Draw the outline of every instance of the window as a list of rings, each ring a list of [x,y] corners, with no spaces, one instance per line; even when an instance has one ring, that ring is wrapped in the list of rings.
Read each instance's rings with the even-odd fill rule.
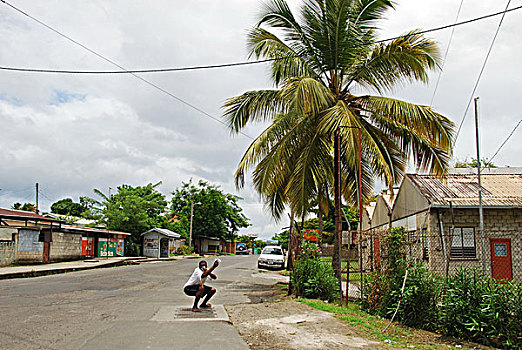
[[[451,245],[450,256],[453,258],[476,258],[475,228],[467,228],[454,228],[452,232],[450,230],[451,240]]]

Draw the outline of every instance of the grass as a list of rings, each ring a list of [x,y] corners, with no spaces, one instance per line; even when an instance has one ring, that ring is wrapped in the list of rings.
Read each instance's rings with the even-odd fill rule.
[[[388,347],[424,349],[447,349],[456,345],[463,349],[476,349],[478,345],[465,343],[454,339],[449,339],[433,333],[404,326],[394,322],[388,329],[386,333],[381,332],[387,326],[389,321],[376,316],[371,315],[361,310],[358,304],[354,303],[349,303],[347,307],[316,300],[299,298],[298,301],[320,310],[332,313],[337,318],[353,328],[357,335],[367,339],[384,343]]]
[[[360,283],[361,279],[361,273],[357,272],[353,272],[355,271],[359,271],[359,262],[357,261],[350,261],[350,274],[349,278],[350,282]],[[347,278],[346,268],[347,266],[347,261],[345,259],[341,261],[341,270],[346,272],[341,272],[341,277],[345,282]],[[321,257],[321,261],[330,263],[331,265],[332,257]]]

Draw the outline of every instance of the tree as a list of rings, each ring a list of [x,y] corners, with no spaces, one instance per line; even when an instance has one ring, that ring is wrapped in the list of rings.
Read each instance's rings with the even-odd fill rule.
[[[472,157],[470,161],[467,158],[462,161],[457,160],[454,167],[457,168],[477,168],[477,159]],[[493,163],[489,161],[485,158],[481,158],[481,168],[497,168],[497,166]]]
[[[11,209],[18,210],[34,212],[36,213],[36,206],[32,203],[25,203],[22,205],[21,203],[17,202],[11,206]]]
[[[226,100],[224,116],[231,131],[238,133],[248,124],[254,122],[269,121],[270,125],[252,142],[240,162],[235,174],[236,186],[243,187],[246,172],[253,167],[253,184],[274,216],[279,219],[287,206],[302,218],[313,205],[334,193],[334,140],[336,133],[340,133],[341,194],[348,203],[355,204],[357,196],[358,130],[362,132],[362,189],[363,199],[371,194],[374,178],[379,177],[390,187],[400,182],[410,155],[419,170],[432,172],[440,176],[446,173],[452,149],[455,124],[429,107],[381,96],[386,92],[403,83],[416,81],[427,82],[429,69],[434,69],[439,59],[439,51],[435,43],[416,31],[409,32],[398,38],[380,43],[376,36],[377,23],[382,20],[386,11],[393,8],[392,2],[387,0],[308,0],[301,7],[300,16],[294,16],[285,0],[271,0],[264,6],[257,26],[248,33],[248,44],[251,54],[257,58],[271,59],[272,77],[276,89],[251,91]],[[340,279],[340,261],[337,253],[332,262]],[[379,94],[375,96],[365,92],[373,91]],[[339,240],[336,234],[336,248]]]
[[[89,218],[97,220],[99,224],[103,224],[107,229],[132,233],[127,242],[127,247],[126,252],[130,255],[138,255],[140,250],[141,233],[155,227],[161,227],[167,224],[167,220],[164,216],[167,210],[167,202],[164,195],[157,191],[156,188],[161,182],[154,184],[150,183],[145,186],[132,186],[124,184],[117,187],[115,194],[111,194],[110,197],[97,189],[93,190],[101,199],[100,201],[90,198],[84,198],[87,208],[85,216]]]
[[[231,194],[225,193],[217,187],[201,180],[196,187],[191,181],[184,183],[172,193],[173,197],[171,201],[171,212],[179,216],[190,219],[191,203],[194,203],[193,218],[193,226],[192,235],[193,239],[200,236],[209,236],[221,238],[227,240],[233,240],[239,229],[249,226],[248,220],[242,213],[242,208],[239,207],[238,202],[241,198]]]
[[[52,213],[63,215],[73,216],[80,217],[84,211],[85,212],[87,208],[81,203],[76,203],[70,198],[65,198],[53,203],[50,208]]]

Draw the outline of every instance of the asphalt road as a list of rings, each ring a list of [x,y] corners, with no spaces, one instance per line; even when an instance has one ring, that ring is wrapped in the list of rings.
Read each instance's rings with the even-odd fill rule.
[[[230,323],[213,320],[215,313],[209,313],[206,319],[189,319],[195,317],[185,309],[190,308],[193,300],[183,294],[182,287],[196,266],[198,259],[158,262],[84,271],[41,277],[0,281],[0,349],[195,349],[249,349]],[[258,273],[256,266],[256,256],[222,256],[222,265],[215,271],[218,279],[209,283],[218,290],[212,301],[214,305],[243,303],[262,300],[275,292],[273,286],[277,281],[278,275],[269,273]],[[213,262],[213,258],[207,258],[209,265]]]

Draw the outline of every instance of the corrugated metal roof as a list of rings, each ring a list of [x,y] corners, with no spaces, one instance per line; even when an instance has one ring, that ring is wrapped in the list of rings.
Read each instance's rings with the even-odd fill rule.
[[[181,236],[181,235],[177,233],[167,229],[161,228],[153,228],[151,229],[141,234],[141,235],[145,235],[146,233],[153,232],[157,232],[164,235],[168,237],[175,238],[180,238]]]
[[[442,181],[437,177],[430,175],[407,174],[408,177],[426,198],[431,205],[440,206],[449,206],[451,201],[453,206],[465,207],[470,206],[478,206],[478,179],[476,174],[451,174],[446,176]],[[522,175],[506,174],[486,174],[481,176],[483,205],[493,207],[522,207]]]
[[[46,218],[40,215],[33,212],[28,211],[16,210],[10,209],[0,208],[0,215],[10,216],[23,217],[29,218],[46,219]]]

